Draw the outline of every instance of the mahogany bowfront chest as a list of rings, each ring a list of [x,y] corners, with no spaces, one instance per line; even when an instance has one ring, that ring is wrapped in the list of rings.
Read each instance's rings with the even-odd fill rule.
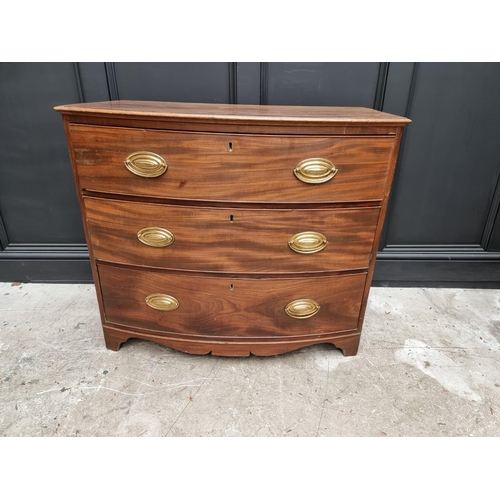
[[[365,108],[230,105],[128,101],[116,101],[57,106],[63,117],[88,246],[107,348],[116,350],[130,337],[150,340],[188,353],[230,356],[273,355],[320,343],[332,343],[349,356],[357,353],[378,244],[404,126],[411,120]]]

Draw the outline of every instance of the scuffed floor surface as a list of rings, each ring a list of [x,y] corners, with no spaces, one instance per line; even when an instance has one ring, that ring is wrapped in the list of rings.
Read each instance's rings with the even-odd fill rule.
[[[359,352],[356,357],[346,358],[332,346],[320,345],[276,357],[225,358],[186,355],[145,341],[129,340],[117,353],[105,349],[93,285],[0,284],[0,436],[500,436],[500,291],[484,290],[372,288]]]

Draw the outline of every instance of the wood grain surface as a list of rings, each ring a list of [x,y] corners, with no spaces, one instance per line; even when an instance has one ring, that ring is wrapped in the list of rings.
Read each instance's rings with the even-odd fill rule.
[[[86,217],[95,258],[109,262],[172,269],[236,273],[299,273],[368,268],[380,208],[324,209],[275,209],[207,208],[149,204],[84,197]],[[326,247],[317,253],[301,254],[290,249],[288,242],[295,234],[306,231],[321,232],[328,240]],[[173,233],[175,242],[168,247],[151,247],[140,242],[137,236],[139,229],[152,226],[166,229]]]
[[[98,269],[103,300],[106,323],[153,330],[210,336],[253,338],[272,336],[307,336],[356,330],[366,276],[366,273],[312,278],[276,278],[248,279],[237,277],[208,277],[204,275],[191,275],[156,271],[145,271],[99,264]],[[293,319],[284,312],[288,303],[301,298],[313,299],[320,304],[320,310],[316,315],[306,319]],[[180,303],[175,311],[159,311],[148,306],[145,301],[146,297],[155,292],[172,296]]]
[[[81,103],[58,106],[54,109],[62,114],[96,116],[123,116],[128,118],[132,117],[136,119],[143,118],[167,119],[185,122],[189,121],[246,122],[265,122],[269,123],[281,122],[289,125],[297,122],[304,126],[313,123],[340,124],[347,125],[355,123],[364,126],[378,124],[405,125],[411,121],[407,118],[363,107],[294,106],[225,104],[141,101],[120,100],[116,101],[89,103]]]
[[[345,202],[382,200],[386,185],[389,159],[395,143],[393,137],[305,137],[210,134],[82,126],[70,125],[71,142],[81,189],[97,192],[187,200],[211,200],[259,202]],[[124,165],[125,158],[135,151],[149,151],[164,157],[169,169],[158,178],[144,178],[131,173]],[[324,158],[331,161],[339,169],[334,178],[322,184],[306,184],[295,177],[293,170],[299,162],[309,158]]]
[[[331,343],[341,350],[345,356],[353,356],[357,354],[360,340],[360,333],[324,335],[313,337],[270,338],[257,340],[249,339],[233,339],[227,338],[219,339],[206,337],[201,339],[169,332],[156,333],[151,331],[104,325],[103,327],[106,347],[111,350],[118,351],[123,343],[132,338],[137,338],[152,341],[158,344],[190,354],[202,355],[211,354],[218,356],[239,357],[252,355],[261,356],[268,356],[281,354],[317,344]]]
[[[224,105],[191,103],[161,103],[134,101],[116,101],[56,107],[63,116],[107,347],[116,351],[130,337],[145,339],[189,353],[229,356],[273,355],[324,342],[334,343],[347,356],[356,355],[375,261],[370,256],[376,254],[403,129],[411,120],[365,108]],[[323,184],[304,184],[292,172],[300,161],[310,158],[324,158],[334,163],[338,171],[333,179]],[[158,178],[141,178],[125,168],[124,160],[135,151],[149,151],[164,157],[168,170]],[[330,243],[321,252],[305,255],[292,252],[287,243],[294,234],[311,230],[324,234]],[[137,232],[144,227],[160,226],[174,233],[175,242],[167,247],[152,248],[138,241]],[[292,300],[310,298],[321,304],[318,314],[306,319],[294,319],[285,314],[285,306]],[[178,309],[163,312],[147,306],[146,296],[157,293],[172,295],[179,303]]]

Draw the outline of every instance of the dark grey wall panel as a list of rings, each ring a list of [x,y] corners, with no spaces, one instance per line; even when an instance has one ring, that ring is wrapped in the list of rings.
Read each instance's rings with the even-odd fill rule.
[[[390,63],[389,65],[382,105],[382,111],[408,117],[410,109],[412,85],[414,77],[414,72],[416,67],[416,63]],[[386,246],[387,242],[388,229],[392,216],[394,204],[394,195],[389,198],[386,217],[379,244],[379,250],[381,250]],[[394,176],[392,192],[393,194],[396,190],[395,186],[399,183],[399,177],[401,170],[401,159],[403,155],[408,127],[404,129],[396,171]]]
[[[415,66],[415,63],[389,63],[388,73],[384,95],[382,111],[403,116],[407,116],[410,94]]]
[[[293,63],[267,63],[267,104],[296,105],[328,105],[374,107],[378,81],[380,64],[376,63]]]
[[[499,174],[495,188],[493,197],[483,234],[481,243],[481,247],[490,252],[500,252],[500,218],[499,214],[500,208],[500,164],[499,167]]]
[[[77,63],[77,69],[80,75],[84,102],[93,102],[106,101],[110,99],[104,62],[85,62],[83,63]]]
[[[115,72],[119,99],[197,102],[229,103],[230,87],[229,63],[114,63]]]
[[[92,279],[61,117],[52,109],[55,105],[83,101],[91,102],[112,99],[133,99],[225,103],[366,106],[409,117],[414,121],[405,129],[393,190],[375,269],[374,284],[400,286],[500,286],[500,63],[113,63],[0,63],[0,281],[86,282]]]
[[[488,249],[489,251],[500,252],[500,216],[497,215],[490,238]]]
[[[439,287],[484,288],[500,288],[500,257],[496,260],[475,260],[471,261],[463,260],[421,260],[417,261],[407,260],[392,261],[388,260],[377,260],[374,272],[372,286],[396,286]]]
[[[498,174],[500,155],[500,65],[475,63],[421,63],[415,75],[410,117],[414,121],[407,128],[398,177],[394,189],[394,196],[387,236],[387,242],[394,245],[431,244],[449,245],[468,244],[480,244],[491,203]]]
[[[260,63],[256,63],[237,63],[237,104],[260,104]]]
[[[0,63],[0,211],[10,243],[83,243],[85,242],[61,116],[52,109],[55,105],[80,101],[74,63]]]
[[[92,283],[93,281],[89,258],[75,259],[62,258],[58,259],[48,259],[44,257],[37,258],[23,259],[4,259],[0,258],[0,281],[5,282],[13,282],[20,281],[24,282],[59,283]]]

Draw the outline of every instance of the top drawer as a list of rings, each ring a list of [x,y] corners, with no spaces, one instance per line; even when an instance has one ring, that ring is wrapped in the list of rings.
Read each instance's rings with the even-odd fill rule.
[[[69,125],[70,139],[81,188],[91,191],[167,199],[254,202],[300,202],[313,203],[381,200],[384,195],[390,158],[395,140],[393,136],[371,137],[355,136],[319,137],[211,134],[161,131],[79,125]],[[132,155],[136,152],[146,152],[137,160]],[[129,158],[129,168],[124,164]]]

